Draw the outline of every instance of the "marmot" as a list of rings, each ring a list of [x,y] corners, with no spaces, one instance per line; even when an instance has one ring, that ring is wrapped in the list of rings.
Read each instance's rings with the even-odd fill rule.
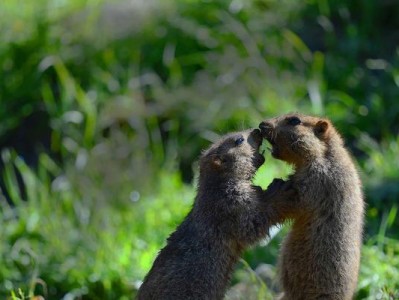
[[[259,129],[245,131],[229,134],[213,145],[200,156],[199,165],[200,169],[197,193],[192,209],[174,233],[168,238],[166,246],[161,250],[138,292],[137,299],[144,300],[157,299],[161,300],[196,299],[222,299],[230,279],[233,268],[245,248],[266,236],[269,228],[277,218],[269,204],[273,202],[281,202],[283,198],[295,196],[295,192],[287,184],[276,179],[265,192],[259,187],[253,186],[251,181],[256,171],[264,162],[264,156],[258,152],[263,139]]]
[[[292,164],[295,170],[294,174],[290,176],[293,186],[298,193],[298,200],[287,205],[282,205],[285,215],[293,218],[293,226],[283,243],[280,256],[280,277],[284,294],[281,299],[309,300],[314,299],[351,299],[354,294],[357,282],[361,249],[364,212],[364,205],[361,182],[359,176],[348,152],[345,148],[342,139],[330,121],[326,119],[298,114],[289,114],[262,122],[259,126],[263,135],[272,145],[272,156]]]

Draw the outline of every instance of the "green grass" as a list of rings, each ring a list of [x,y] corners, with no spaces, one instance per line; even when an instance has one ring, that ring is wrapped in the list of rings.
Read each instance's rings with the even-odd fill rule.
[[[9,159],[6,168],[7,178],[10,178],[9,187],[16,186],[12,166],[12,162],[23,175],[29,192],[27,202],[18,200],[18,189],[13,189],[16,206],[12,208],[6,205],[1,207],[0,232],[5,241],[0,249],[0,254],[4,263],[0,269],[1,293],[7,295],[18,294],[19,288],[28,296],[40,294],[47,298],[60,298],[68,293],[77,297],[82,296],[86,299],[122,299],[133,293],[149,268],[158,251],[165,243],[166,238],[180,222],[190,208],[195,194],[195,187],[184,185],[178,173],[170,171],[160,173],[154,190],[150,193],[141,194],[134,190],[130,195],[117,189],[112,191],[114,197],[105,202],[89,199],[87,192],[83,198],[82,193],[64,174],[54,174],[54,169],[59,170],[43,155],[38,173],[32,172],[15,154],[5,153],[4,157]],[[382,293],[395,293],[399,287],[394,279],[398,277],[399,263],[397,259],[399,249],[397,240],[386,237],[383,231],[381,235],[367,240],[363,249],[361,273],[359,281],[359,299],[367,298],[372,299]],[[273,238],[267,245],[259,246],[247,252],[245,258],[250,264],[242,262],[237,269],[234,282],[243,284],[262,299],[273,292],[258,277],[251,269],[263,262],[275,264],[276,256],[284,231]],[[273,178],[291,171],[281,163],[270,161],[260,169],[254,182],[266,187]],[[50,171],[56,176],[54,181],[47,176]],[[124,202],[119,199],[130,196],[129,201]]]
[[[63,175],[57,176],[51,185],[48,176],[40,176],[31,172],[20,159],[11,155],[18,170],[22,172],[29,194],[26,202],[13,198],[16,204],[15,208],[3,205],[1,209],[1,234],[5,242],[0,249],[3,263],[0,275],[2,285],[0,290],[2,294],[9,294],[20,287],[30,295],[37,291],[47,298],[59,298],[68,293],[85,295],[91,299],[115,299],[134,292],[136,281],[141,280],[151,265],[155,255],[165,242],[165,239],[187,212],[191,205],[194,194],[193,188],[182,184],[178,174],[174,172],[160,174],[156,187],[156,193],[152,195],[142,195],[133,190],[129,200],[123,206],[117,201],[119,197],[130,197],[113,190],[115,202],[100,203],[92,199],[84,199],[79,190],[72,186],[68,178]],[[7,165],[7,176],[14,177],[11,164]],[[11,178],[10,187],[16,182]],[[14,195],[18,194],[17,189],[13,189]]]
[[[47,299],[75,298],[80,299],[130,299],[168,236],[190,210],[195,193],[196,158],[217,136],[229,131],[257,126],[261,119],[290,111],[328,115],[342,133],[357,161],[364,184],[367,206],[365,234],[357,299],[394,299],[399,297],[398,274],[399,217],[397,200],[399,195],[398,87],[399,57],[391,38],[399,25],[396,18],[389,16],[398,10],[398,4],[374,0],[355,4],[344,1],[215,1],[207,2],[186,0],[149,2],[141,6],[106,0],[28,1],[21,6],[17,1],[5,0],[0,2],[0,84],[0,145],[16,149],[2,149],[2,178],[12,201],[12,207],[0,195],[0,294],[1,298],[28,299],[40,294]],[[275,294],[275,268],[279,246],[289,227],[285,226],[271,239],[247,251],[234,274],[233,284],[247,289],[252,298],[264,299]],[[253,181],[264,188],[276,177],[286,177],[291,171],[290,167],[269,157]],[[264,284],[256,270],[263,263],[270,264],[270,273]],[[18,187],[18,171],[26,187],[26,200]],[[43,117],[27,126],[24,120],[36,114]],[[51,134],[48,146],[43,137],[47,131]],[[27,158],[32,155],[38,159],[36,164]],[[22,140],[28,151],[18,148]],[[19,143],[9,143],[15,135]],[[230,295],[233,300],[244,296]]]

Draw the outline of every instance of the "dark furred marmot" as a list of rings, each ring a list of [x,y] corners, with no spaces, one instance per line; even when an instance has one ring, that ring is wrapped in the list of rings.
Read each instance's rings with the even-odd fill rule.
[[[294,192],[286,184],[279,181],[273,182],[265,192],[259,187],[253,186],[251,181],[256,171],[264,163],[264,158],[259,152],[259,148],[262,142],[262,137],[259,129],[230,134],[224,137],[203,153],[200,159],[200,171],[197,195],[192,209],[174,233],[168,238],[167,245],[161,250],[138,292],[137,299],[143,300],[160,299],[164,300],[193,299],[222,299],[229,281],[234,266],[244,249],[265,236],[276,218],[271,207],[271,203],[280,202],[286,197],[294,197]]]
[[[357,171],[346,149],[340,136],[329,120],[325,119],[297,114],[290,114],[264,121],[259,125],[263,135],[272,145],[272,154],[275,158],[288,162],[294,166],[296,172],[290,177],[294,188],[298,191],[298,201],[292,201],[291,212],[284,206],[286,214],[293,218],[293,224],[292,229],[284,241],[280,256],[280,273],[282,286],[284,294],[281,299],[309,300],[314,299],[349,299],[353,297],[357,282],[359,266],[362,235],[364,205],[361,184]]]

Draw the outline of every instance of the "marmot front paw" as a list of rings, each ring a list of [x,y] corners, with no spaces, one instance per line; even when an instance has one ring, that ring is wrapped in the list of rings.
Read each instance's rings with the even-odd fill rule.
[[[284,198],[289,198],[290,200],[295,198],[297,194],[296,190],[294,188],[291,180],[285,181],[284,180],[279,178],[275,178],[269,185],[265,192],[267,198],[268,197],[273,197],[280,196]]]

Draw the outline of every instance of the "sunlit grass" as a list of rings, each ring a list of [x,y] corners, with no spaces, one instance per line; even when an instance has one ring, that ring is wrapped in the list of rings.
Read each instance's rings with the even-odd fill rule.
[[[13,205],[8,205],[2,195],[0,201],[0,298],[25,299],[42,294],[46,299],[71,298],[100,299],[130,299],[170,234],[189,211],[195,196],[195,184],[183,183],[183,170],[196,169],[192,162],[217,134],[256,126],[263,118],[291,111],[327,114],[349,139],[348,143],[361,152],[358,157],[368,204],[365,240],[358,290],[358,299],[394,299],[398,297],[398,204],[398,165],[399,141],[396,135],[398,55],[394,57],[385,70],[367,70],[371,63],[360,64],[355,57],[356,47],[370,40],[356,34],[364,24],[342,21],[342,28],[349,33],[349,40],[325,31],[326,40],[314,41],[326,45],[328,52],[314,51],[289,24],[313,18],[311,11],[304,18],[300,13],[305,4],[291,1],[177,1],[152,1],[54,0],[25,1],[3,0],[0,4],[0,72],[3,79],[0,83],[0,139],[14,131],[27,116],[36,111],[48,113],[51,135],[50,156],[40,152],[37,167],[28,167],[22,157],[12,151],[2,152],[4,164],[1,175]],[[275,293],[271,283],[263,284],[254,270],[262,263],[275,264],[280,242],[286,231],[285,227],[273,239],[247,251],[234,276],[234,282],[248,287],[259,300]],[[257,173],[254,183],[265,189],[274,178],[286,178],[293,171],[285,163],[273,159],[266,150],[266,162]],[[316,18],[327,30],[330,25],[329,17],[339,5],[339,15],[347,15],[347,3],[317,2],[320,12]],[[27,191],[24,201],[18,185],[16,170],[21,174]],[[150,8],[133,17],[129,14],[138,11],[135,3],[147,3]],[[120,26],[118,14],[126,9],[130,23]],[[372,13],[361,20],[371,20]]]
[[[47,159],[42,159],[40,175],[28,168],[17,156],[10,153],[2,156],[8,157],[7,169],[11,189],[16,186],[11,165],[15,165],[23,174],[29,190],[27,202],[17,200],[14,208],[3,205],[1,209],[0,233],[6,242],[0,248],[0,254],[4,263],[0,269],[0,278],[3,283],[1,289],[2,293],[14,294],[14,300],[19,298],[18,288],[30,295],[38,293],[48,297],[58,297],[66,293],[77,295],[102,295],[103,299],[107,299],[133,293],[150,267],[157,253],[163,246],[167,237],[182,220],[192,205],[195,194],[195,186],[183,184],[178,173],[168,171],[160,173],[152,193],[130,195],[131,201],[121,207],[111,202],[97,206],[95,202],[87,202],[82,199],[79,191],[64,178],[64,184],[56,184],[48,177],[49,171]],[[385,237],[377,236],[375,240],[371,239],[364,245],[361,272],[359,283],[359,295],[373,299],[376,295],[394,293],[398,288],[396,281],[398,266],[398,241]],[[257,174],[255,182],[266,188],[273,178],[291,172],[289,167],[274,161],[267,161]],[[242,279],[248,287],[261,294],[270,293],[270,287],[262,287],[249,267],[237,269],[248,273],[248,279]],[[269,246],[257,248],[256,253],[247,252],[246,257],[252,261],[261,253],[265,253],[277,246]],[[114,190],[115,199],[126,196]],[[17,198],[19,191],[15,189],[13,194]]]
[[[358,287],[359,299],[397,299],[399,296],[399,283],[397,279],[399,276],[399,241],[385,237],[383,243],[378,244],[371,238],[362,249],[362,256],[360,274]],[[377,237],[378,240],[381,237]]]
[[[27,201],[16,201],[16,207],[2,206],[0,224],[1,234],[6,243],[0,248],[0,254],[4,263],[0,269],[0,278],[3,285],[0,290],[6,294],[21,287],[31,293],[40,290],[46,298],[58,297],[77,288],[84,294],[89,292],[93,285],[100,285],[103,290],[101,294],[106,298],[111,299],[117,295],[113,290],[115,284],[120,285],[117,289],[133,292],[137,281],[143,278],[160,248],[164,245],[166,238],[188,211],[192,204],[194,191],[192,187],[183,185],[178,174],[170,172],[160,176],[156,186],[156,192],[151,195],[137,195],[121,209],[111,202],[101,206],[89,205],[82,199],[78,190],[71,186],[60,191],[55,186],[44,184],[48,178],[41,178],[28,169],[18,157],[13,156],[7,166],[15,165],[19,171],[23,171],[25,182],[28,182],[29,192]],[[124,196],[115,191],[115,198]],[[11,189],[17,183],[11,179]],[[45,289],[41,288],[41,282],[45,285]]]

